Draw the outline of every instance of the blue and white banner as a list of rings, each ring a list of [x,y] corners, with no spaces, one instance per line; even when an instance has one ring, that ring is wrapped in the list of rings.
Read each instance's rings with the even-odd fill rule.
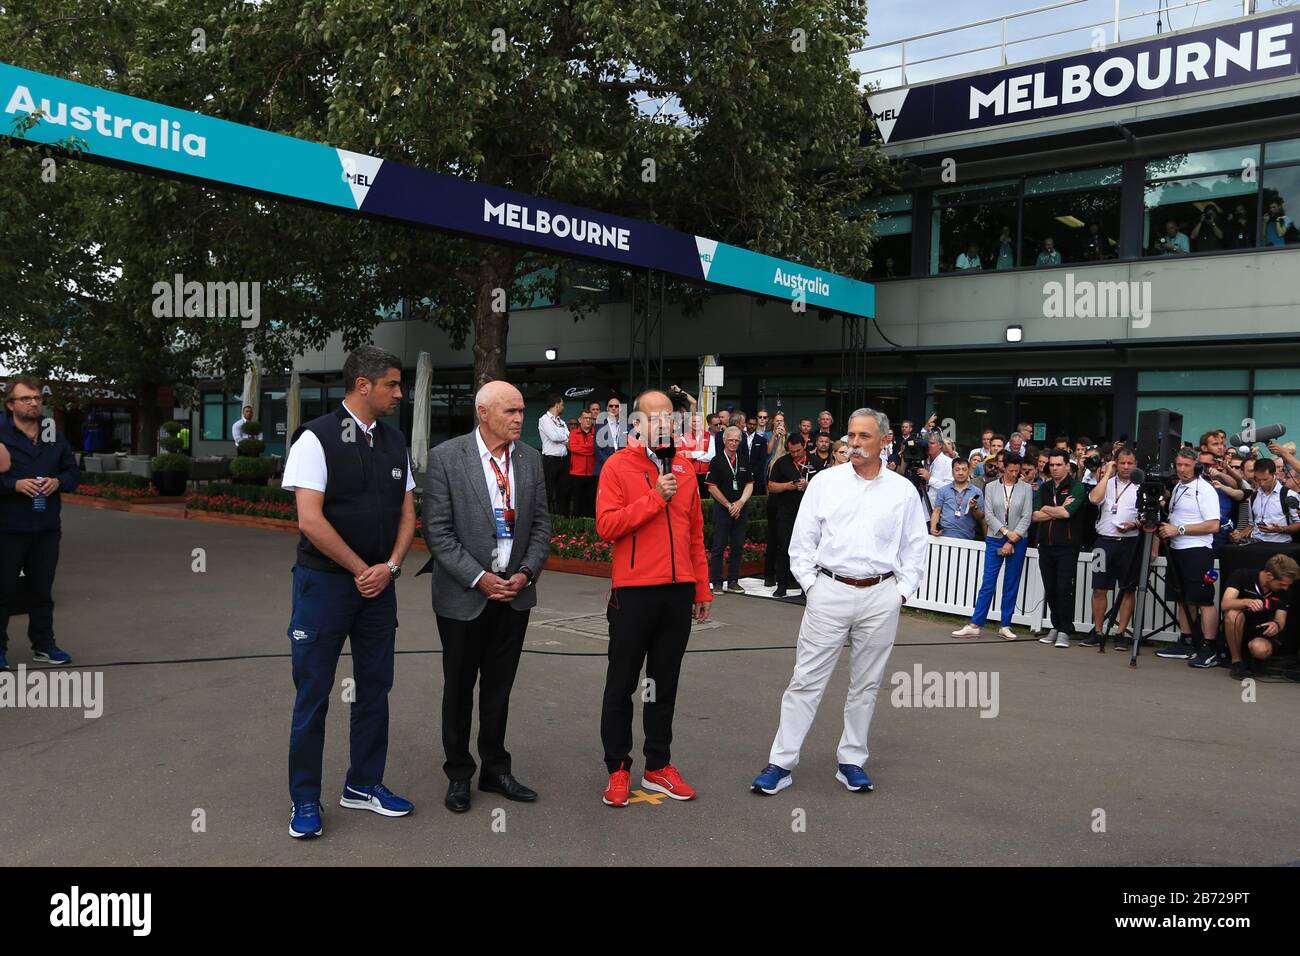
[[[83,159],[105,161],[422,226],[488,241],[515,244],[574,258],[594,260],[628,268],[653,269],[691,281],[775,298],[802,299],[807,305],[860,316],[874,316],[874,287],[870,284],[652,224],[466,180],[262,130],[0,63],[0,133],[14,133],[15,123],[39,111],[39,120],[22,138],[33,143],[59,143],[71,137],[86,141]]]
[[[1153,39],[926,85],[882,91],[868,95],[871,123],[863,135],[869,138],[871,125],[886,144],[1201,92],[1294,75],[1300,72],[1300,12],[1286,12],[1268,16],[1257,16],[1202,30],[1181,32]]]

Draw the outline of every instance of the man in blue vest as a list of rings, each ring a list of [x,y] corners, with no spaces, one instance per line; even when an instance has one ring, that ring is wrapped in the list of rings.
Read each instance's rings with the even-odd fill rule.
[[[384,816],[406,816],[414,806],[383,786],[388,740],[388,696],[393,680],[397,601],[394,584],[414,536],[413,478],[403,434],[378,419],[395,411],[401,399],[401,362],[396,356],[373,346],[361,346],[347,357],[343,370],[346,394],[341,407],[303,425],[292,437],[281,487],[295,490],[300,536],[293,576],[293,607],[289,629],[296,694],[289,747],[289,780],[293,807],[289,831],[294,838],[319,836],[322,831],[320,800],[325,721],[343,641],[350,641],[356,694],[351,711],[351,762],[340,802],[342,807],[369,810]]]
[[[31,375],[21,375],[11,380],[5,397],[6,415],[0,416],[0,670],[7,670],[7,621],[19,602],[19,571],[24,575],[29,637],[35,663],[71,665],[71,655],[57,647],[54,640],[52,587],[58,560],[61,531],[61,493],[74,491],[79,482],[79,470],[71,447],[43,410],[43,383]]]

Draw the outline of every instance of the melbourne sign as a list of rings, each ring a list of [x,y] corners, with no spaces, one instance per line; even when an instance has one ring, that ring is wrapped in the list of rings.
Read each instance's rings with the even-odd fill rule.
[[[1300,70],[1300,13],[1289,12],[1270,16],[1260,16],[1202,30],[1184,32],[1093,52],[920,86],[882,91],[867,97],[874,126],[886,144],[1183,95],[1294,75]]]
[[[694,282],[774,298],[797,299],[809,306],[866,317],[874,316],[874,287],[870,284],[650,223],[574,206],[278,134],[0,63],[0,135],[34,114],[38,120],[21,138],[31,143],[59,143],[72,137],[85,142],[81,158],[108,162],[158,174],[186,178],[501,243],[508,243],[631,269],[653,269]]]

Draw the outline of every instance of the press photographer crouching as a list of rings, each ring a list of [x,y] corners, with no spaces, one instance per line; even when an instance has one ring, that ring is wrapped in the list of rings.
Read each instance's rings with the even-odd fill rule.
[[[1252,675],[1255,664],[1264,662],[1283,649],[1288,607],[1288,592],[1300,576],[1300,565],[1291,557],[1279,554],[1270,558],[1262,569],[1255,571],[1243,568],[1233,574],[1223,593],[1222,607],[1227,645],[1231,661],[1230,676],[1235,680],[1246,679]]]

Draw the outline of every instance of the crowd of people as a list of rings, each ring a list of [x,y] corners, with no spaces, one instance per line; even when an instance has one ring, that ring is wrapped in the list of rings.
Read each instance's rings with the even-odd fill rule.
[[[880,453],[884,466],[911,479],[922,497],[932,536],[985,541],[985,557],[974,614],[954,637],[977,637],[986,624],[1001,581],[999,636],[1017,640],[1012,624],[1028,547],[1036,547],[1051,627],[1041,642],[1067,648],[1075,637],[1082,646],[1104,648],[1111,627],[1117,646],[1129,640],[1140,564],[1139,465],[1134,447],[1124,441],[1096,443],[1089,436],[1056,436],[1049,447],[1034,444],[1034,425],[1023,421],[1006,434],[985,428],[980,445],[964,455],[945,438],[933,417],[918,429],[909,419],[884,434]],[[1300,540],[1300,468],[1294,443],[1230,447],[1224,430],[1214,430],[1180,449],[1172,465],[1175,475],[1164,504],[1167,514],[1152,531],[1153,555],[1167,555],[1165,599],[1174,605],[1180,637],[1157,653],[1204,669],[1226,663],[1237,677],[1283,648],[1288,587],[1300,576],[1292,543]],[[694,464],[701,501],[712,501],[711,589],[742,592],[739,571],[752,497],[766,494],[768,527],[765,584],[779,598],[798,590],[789,562],[790,537],[806,490],[819,473],[850,460],[845,436],[838,436],[831,411],[787,424],[784,411],[726,409],[701,417],[695,397],[673,386],[671,392],[683,431],[677,445]],[[590,515],[601,462],[628,441],[619,400],[593,404],[568,426],[568,444],[563,443],[562,399],[556,397],[540,423],[556,514]],[[1094,624],[1090,634],[1075,634],[1074,611],[1080,553],[1093,554],[1090,602]],[[1216,603],[1214,567],[1243,564],[1226,577]]]

